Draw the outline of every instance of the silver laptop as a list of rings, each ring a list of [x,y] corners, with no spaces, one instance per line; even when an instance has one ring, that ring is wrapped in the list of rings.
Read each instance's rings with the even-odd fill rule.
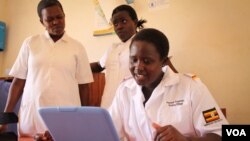
[[[120,141],[116,131],[111,118],[109,114],[105,109],[98,107],[48,107],[44,108],[39,108],[39,112],[50,133],[55,141]]]

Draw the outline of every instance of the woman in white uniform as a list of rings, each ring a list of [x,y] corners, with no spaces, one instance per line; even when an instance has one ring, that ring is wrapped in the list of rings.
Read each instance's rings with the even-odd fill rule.
[[[93,78],[88,59],[85,49],[81,43],[68,36],[65,32],[65,15],[62,6],[58,0],[41,0],[38,5],[37,10],[41,23],[46,29],[45,33],[33,36],[26,39],[23,43],[17,58],[9,74],[14,77],[9,93],[9,95],[4,112],[12,112],[18,100],[22,95],[22,100],[19,113],[19,121],[18,126],[19,132],[19,136],[33,136],[37,133],[44,133],[47,129],[41,119],[37,110],[38,108],[46,106],[80,106],[85,104],[81,102],[80,98],[87,94],[87,83],[93,82]],[[6,129],[7,125],[1,127],[1,130]]]
[[[114,43],[105,53],[102,57],[99,62],[95,62],[91,63],[91,68],[93,72],[100,72],[104,70],[105,69],[106,70],[105,77],[105,85],[101,103],[101,107],[108,108],[110,105],[112,101],[115,94],[115,92],[119,84],[125,79],[131,75],[128,68],[129,62],[128,64],[129,58],[129,47],[131,40],[135,33],[136,35],[137,29],[143,28],[143,24],[147,21],[143,20],[138,20],[137,15],[135,11],[131,6],[127,5],[120,5],[113,10],[112,14],[112,18],[111,20],[114,26],[114,29],[117,35],[121,41],[120,43]]]
[[[126,79],[130,77],[131,77],[131,75],[129,71],[129,46],[131,42],[132,37],[141,29],[143,28],[143,24],[147,21],[140,19],[142,20],[138,20],[137,15],[135,11],[131,6],[127,5],[120,5],[113,10],[112,15],[112,19],[111,19],[114,26],[114,29],[116,33],[121,41],[120,43],[114,43],[105,53],[102,57],[99,62],[97,62],[91,63],[91,68],[93,72],[100,72],[104,70],[106,70],[105,77],[105,86],[101,102],[101,107],[106,108],[108,108],[111,104],[116,90],[121,82]],[[170,62],[168,62],[173,70],[177,72]]]
[[[123,81],[118,88],[112,104],[109,109],[112,118],[120,137],[124,137],[131,141],[190,141],[194,139],[197,141],[201,140],[212,141],[217,141],[221,140],[221,132],[222,124],[228,124],[218,105],[207,88],[198,78],[178,73],[173,73],[173,71],[167,67],[165,74],[162,70],[162,67],[166,65],[168,60],[169,45],[167,37],[161,32],[155,29],[148,28],[150,29],[144,29],[137,33],[131,41],[130,50],[130,71],[133,77]]]

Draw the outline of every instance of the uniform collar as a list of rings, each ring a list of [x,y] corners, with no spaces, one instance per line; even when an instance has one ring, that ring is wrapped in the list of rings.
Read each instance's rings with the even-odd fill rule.
[[[116,43],[115,44],[116,47],[120,45],[124,45],[129,46],[132,40],[132,39],[135,35],[134,33],[134,35],[127,40],[128,41]]]
[[[180,77],[179,77],[178,73],[174,73],[169,66],[167,66],[164,76],[161,82],[161,84],[162,82],[164,86],[170,86],[176,84],[180,81]]]
[[[63,35],[58,41],[60,40],[61,41],[67,42],[69,40],[69,36],[66,34],[66,30]],[[45,34],[46,39],[48,39],[52,41],[53,41],[49,34],[47,30],[46,30],[44,34]]]
[[[167,67],[162,80],[161,81],[158,85],[162,85],[166,87],[169,86],[177,84],[180,80],[180,78],[178,74],[179,73],[174,73],[171,69],[171,68],[167,66]],[[141,86],[137,85],[137,84],[133,77],[131,75],[131,78],[129,78],[127,83],[125,84],[125,88],[126,87],[130,89],[135,89],[133,88],[137,87],[141,88]]]

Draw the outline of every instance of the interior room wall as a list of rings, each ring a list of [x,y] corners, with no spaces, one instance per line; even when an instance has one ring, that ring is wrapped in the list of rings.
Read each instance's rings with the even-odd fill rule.
[[[247,86],[250,84],[250,63],[247,58],[250,54],[249,42],[250,32],[250,18],[249,0],[243,0],[239,1],[235,0],[191,0],[187,1],[179,0],[167,0],[168,4],[165,8],[153,9],[148,8],[148,0],[135,0],[134,5],[139,17],[147,20],[146,27],[153,27],[159,29],[165,33],[169,39],[170,45],[170,53],[173,57],[172,60],[178,71],[183,72],[195,73],[208,87],[220,106],[227,109],[227,117],[230,123],[245,124],[250,123],[250,111],[248,108],[250,105],[248,101],[250,98],[250,87]],[[12,66],[18,53],[23,40],[27,37],[37,33],[44,32],[44,29],[40,23],[36,11],[36,7],[39,0],[12,0],[6,2],[8,6],[5,15],[0,13],[0,18],[7,17],[8,21],[7,49],[2,53],[0,53],[1,76],[7,75],[4,72]],[[118,38],[114,35],[110,35],[97,37],[93,36],[95,17],[95,9],[92,0],[76,0],[72,1],[66,0],[60,0],[63,5],[66,16],[66,31],[73,37],[82,42],[86,49],[89,57],[90,62],[98,61],[104,52],[113,42],[117,42]],[[2,11],[2,5],[0,2],[0,11]]]
[[[170,41],[170,54],[174,56],[172,60],[176,68],[181,72],[188,72],[195,73],[207,86],[221,107],[225,107],[227,109],[228,119],[231,123],[250,123],[250,110],[247,109],[250,105],[248,101],[250,89],[248,86],[250,83],[250,63],[247,58],[250,54],[250,44],[249,40],[250,34],[250,9],[248,8],[250,1],[245,0],[241,1],[231,0],[223,0],[219,1],[213,0],[208,1],[204,0],[193,0],[189,1],[171,0],[169,2],[168,8],[160,10],[148,10],[145,2],[141,1],[136,1],[136,8],[142,17],[148,20],[147,27],[155,27],[162,30],[168,37]]]

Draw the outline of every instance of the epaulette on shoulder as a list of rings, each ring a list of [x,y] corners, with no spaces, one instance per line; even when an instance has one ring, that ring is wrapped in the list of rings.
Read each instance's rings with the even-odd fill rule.
[[[190,73],[184,73],[184,76],[186,76],[193,79],[194,80],[199,80],[199,78],[196,74]]]

